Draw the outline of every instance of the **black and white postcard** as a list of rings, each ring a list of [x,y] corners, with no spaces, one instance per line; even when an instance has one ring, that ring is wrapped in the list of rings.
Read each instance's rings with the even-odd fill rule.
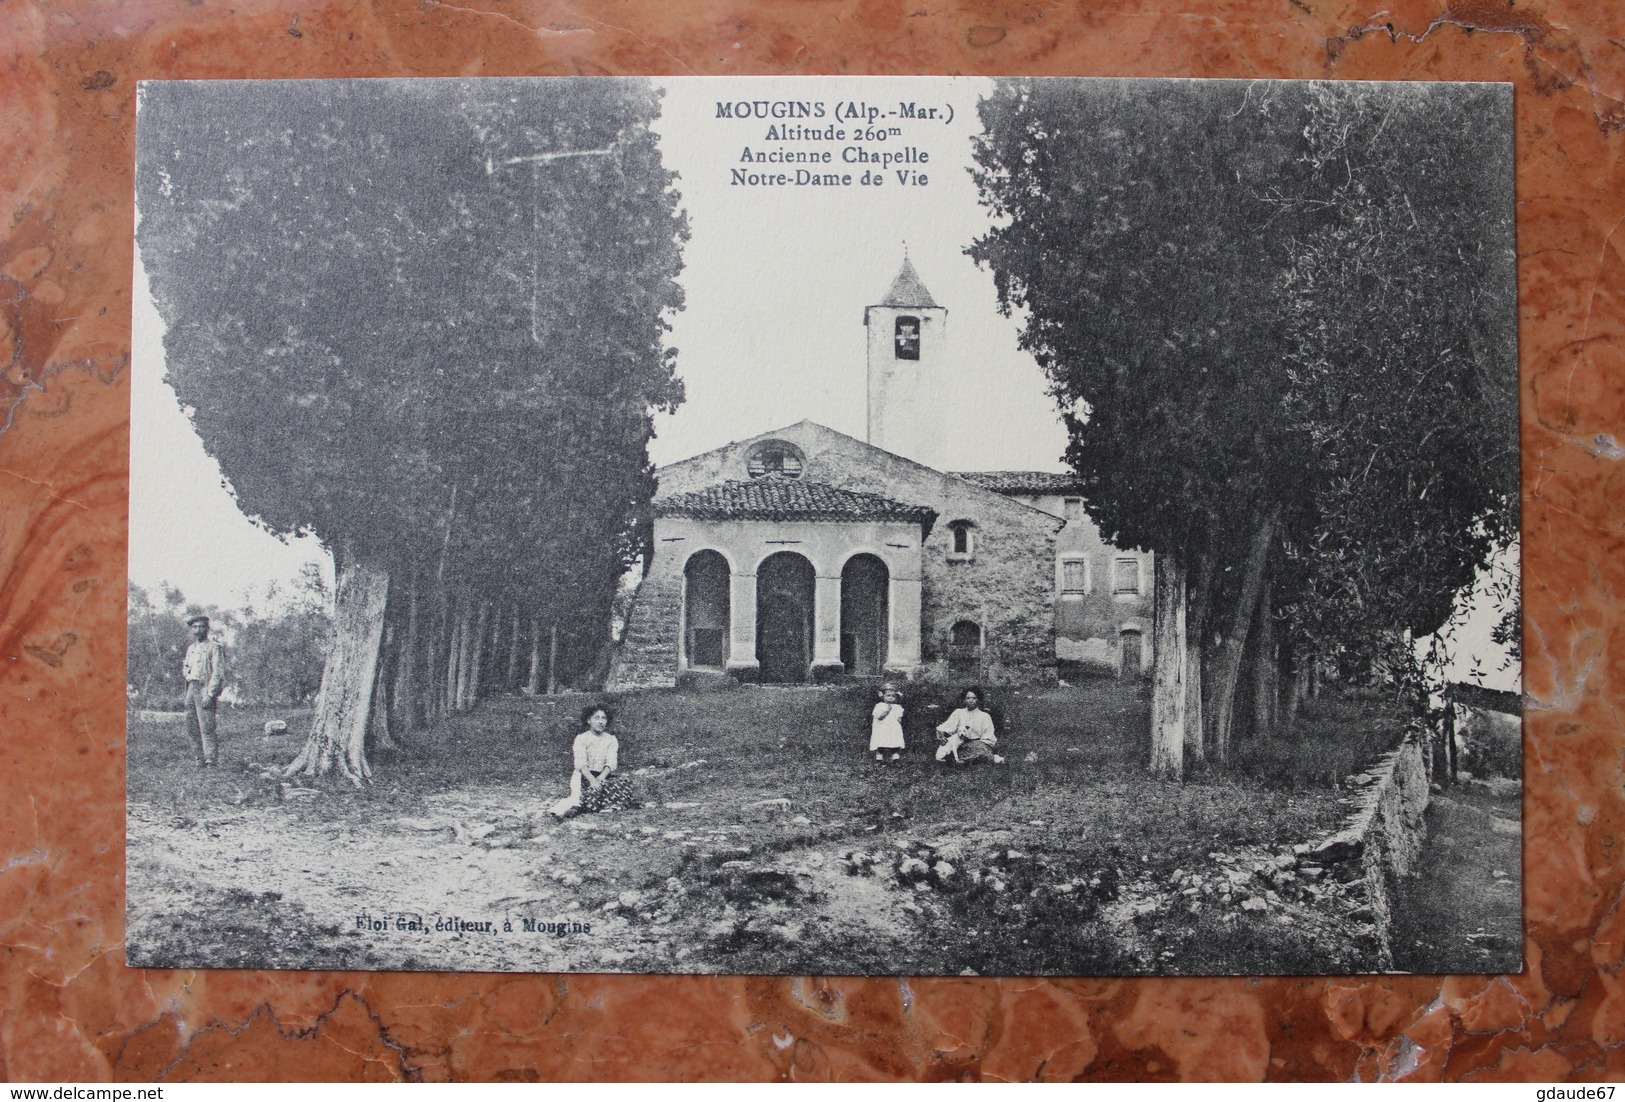
[[[1503,972],[1521,969],[1519,482],[1511,87],[1487,84],[857,77],[148,82],[139,89],[128,678],[128,962],[135,966],[683,973],[1125,975]]]

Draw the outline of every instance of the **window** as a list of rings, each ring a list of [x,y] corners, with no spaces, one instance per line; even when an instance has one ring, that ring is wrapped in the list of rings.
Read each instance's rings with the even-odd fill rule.
[[[977,623],[963,619],[953,624],[950,633],[950,644],[955,647],[979,647],[981,643],[981,629]]]
[[[1072,522],[1082,518],[1082,498],[1070,497],[1063,500],[1063,516],[1066,521]]]
[[[1061,560],[1061,593],[1066,594],[1082,594],[1088,592],[1087,560],[1079,557]]]
[[[1141,592],[1139,559],[1132,557],[1120,557],[1115,560],[1113,571],[1113,594],[1137,594]]]
[[[912,360],[916,361],[920,359],[921,324],[919,317],[905,316],[896,317],[894,334],[895,358],[902,360]]]
[[[967,520],[960,520],[949,523],[950,545],[950,557],[968,559],[973,557],[975,552],[975,525]]]
[[[804,458],[798,447],[783,441],[765,441],[751,450],[747,459],[747,469],[751,479],[772,475],[793,478],[800,478],[804,469]]]

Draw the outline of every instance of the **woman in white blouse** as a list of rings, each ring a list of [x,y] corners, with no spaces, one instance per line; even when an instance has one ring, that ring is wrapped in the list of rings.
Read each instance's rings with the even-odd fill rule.
[[[982,694],[978,688],[970,688],[963,693],[960,707],[954,711],[946,721],[937,727],[938,739],[941,744],[936,753],[937,760],[962,765],[988,760],[996,764],[1003,763],[1005,759],[993,751],[998,742],[991,716],[981,708]]]
[[[618,774],[618,740],[608,730],[614,716],[606,706],[595,704],[583,709],[581,716],[585,730],[576,737],[573,744],[573,769],[570,782],[570,796],[554,805],[551,812],[562,818],[576,811],[593,812],[632,806],[630,782]]]

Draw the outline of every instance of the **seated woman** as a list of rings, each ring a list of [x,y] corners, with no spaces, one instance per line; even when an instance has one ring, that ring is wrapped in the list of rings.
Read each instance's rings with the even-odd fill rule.
[[[954,711],[946,721],[937,727],[938,739],[942,744],[936,752],[937,760],[962,765],[988,760],[996,764],[1003,763],[1005,759],[994,752],[997,740],[992,719],[981,707],[982,694],[978,688],[966,689],[961,699],[961,707]]]
[[[586,729],[575,738],[573,745],[573,770],[570,782],[570,796],[559,801],[550,809],[555,816],[564,818],[575,812],[594,812],[633,806],[630,781],[616,774],[618,767],[618,739],[607,732],[613,716],[607,707],[595,703],[582,710],[581,718]]]

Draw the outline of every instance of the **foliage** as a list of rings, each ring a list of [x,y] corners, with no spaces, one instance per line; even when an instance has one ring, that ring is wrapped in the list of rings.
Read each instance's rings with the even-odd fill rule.
[[[1003,309],[1023,317],[1022,343],[1046,372],[1071,433],[1067,457],[1084,483],[1088,508],[1107,538],[1206,568],[1191,597],[1232,611],[1221,631],[1245,637],[1255,609],[1239,606],[1253,534],[1268,532],[1266,592],[1297,650],[1359,652],[1368,667],[1402,635],[1435,632],[1492,553],[1517,537],[1517,453],[1509,96],[1504,88],[1256,82],[1139,84],[1003,80],[983,102],[974,176],[995,225],[968,252],[993,273]]]
[[[231,666],[241,702],[258,705],[307,706],[316,698],[333,630],[331,610],[332,596],[315,564],[306,565],[292,593],[284,594],[270,587],[265,600],[275,611],[262,617],[249,610],[235,636]]]
[[[185,621],[198,615],[209,616],[214,639],[228,638],[240,628],[243,620],[237,611],[187,601],[179,590],[166,584],[157,600],[144,588],[130,581],[127,585],[127,694],[133,707],[168,710],[181,707],[187,687],[181,671],[186,651],[193,639]],[[235,697],[235,672],[228,663],[228,692]]]
[[[227,699],[238,705],[307,706],[319,688],[328,642],[332,632],[331,595],[314,564],[308,564],[291,594],[269,585],[264,596],[264,608],[225,609],[188,602],[178,589],[166,585],[158,602],[140,585],[128,584],[128,690],[133,705],[162,711],[181,707],[186,688],[181,672],[186,649],[192,640],[186,621],[199,613],[211,617],[211,637],[227,647]]]
[[[140,245],[166,331],[169,377],[246,513],[275,532],[315,531],[341,556],[481,599],[512,602],[547,617],[605,618],[616,576],[646,545],[654,478],[646,455],[652,412],[680,402],[665,316],[682,305],[676,279],[686,229],[651,129],[659,97],[644,80],[548,82],[460,81],[183,84],[143,88],[138,166]]]

